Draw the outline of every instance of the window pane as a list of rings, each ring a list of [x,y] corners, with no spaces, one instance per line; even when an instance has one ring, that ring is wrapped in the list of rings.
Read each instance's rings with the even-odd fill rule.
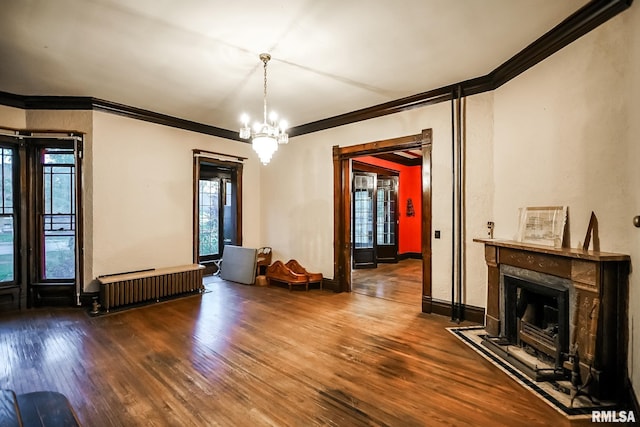
[[[199,256],[219,255],[219,222],[220,180],[199,180],[199,187]]]
[[[43,151],[43,164],[66,164],[71,165],[75,164],[73,149],[59,148],[48,148]]]
[[[3,184],[1,189],[2,193],[2,197],[0,198],[0,202],[2,205],[0,209],[0,214],[9,214],[13,213],[13,170],[12,172],[13,164],[13,150],[6,148],[0,148],[0,159],[2,162],[2,168],[0,172]]]
[[[394,181],[391,179],[378,179],[377,206],[377,244],[382,245],[391,245],[395,243],[395,203],[394,196]]]
[[[373,248],[373,192],[374,178],[370,176],[362,176],[358,175],[354,177],[354,216],[355,220],[354,231],[354,242],[355,248]]]
[[[235,244],[237,231],[236,228],[236,210],[234,205],[233,207],[233,200],[235,196],[233,193],[233,182],[229,179],[223,179],[225,191],[225,204],[223,208],[222,222],[223,226],[223,246],[231,244]]]
[[[233,197],[232,190],[232,182],[229,180],[225,180],[225,206],[227,206],[227,207],[232,205],[232,195]]]
[[[76,222],[75,207],[75,170],[73,149],[47,148],[42,151],[43,206],[42,225],[42,262],[43,266],[42,279],[74,279],[76,266],[75,254],[76,250],[75,237]]]
[[[46,234],[44,240],[44,261],[45,266],[44,279],[73,279],[75,276],[75,240],[74,236],[67,233]]]
[[[9,282],[14,280],[14,231],[14,224],[12,216],[2,215],[0,219],[0,282]]]

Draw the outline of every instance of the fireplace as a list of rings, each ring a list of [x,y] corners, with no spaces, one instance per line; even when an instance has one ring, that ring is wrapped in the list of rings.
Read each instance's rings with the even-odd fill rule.
[[[488,268],[488,294],[485,327],[487,333],[483,345],[535,381],[553,381],[570,394],[581,393],[598,400],[618,400],[626,383],[627,321],[627,282],[629,259],[627,255],[529,245],[516,242],[485,239],[476,239],[485,244],[485,258]]]
[[[500,283],[501,331],[497,337],[488,337],[485,343],[501,355],[513,361],[522,371],[536,381],[543,380],[561,379],[564,375],[564,363],[568,358],[569,353],[570,313],[569,307],[571,283],[569,280],[508,265],[502,265],[500,269]]]

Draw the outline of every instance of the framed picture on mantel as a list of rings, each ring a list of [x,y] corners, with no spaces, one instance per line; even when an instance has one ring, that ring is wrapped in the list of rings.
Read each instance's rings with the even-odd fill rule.
[[[519,242],[556,247],[558,248],[562,247],[567,214],[567,206],[551,206],[549,207],[530,207],[520,208],[519,224],[517,238]]]

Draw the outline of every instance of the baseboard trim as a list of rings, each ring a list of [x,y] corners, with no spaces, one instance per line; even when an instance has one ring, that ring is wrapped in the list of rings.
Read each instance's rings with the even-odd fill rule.
[[[406,253],[398,254],[398,258],[399,260],[412,259],[422,259],[422,254],[418,252],[408,252]]]
[[[430,314],[433,310],[432,298],[429,296],[423,295],[422,298],[422,312]]]
[[[485,312],[485,308],[462,304],[463,320],[464,320],[479,324],[484,324]],[[452,311],[451,302],[443,300],[431,299],[432,313],[451,317]]]
[[[323,278],[322,285],[324,290],[330,290],[335,292],[339,292],[337,282],[333,279]]]

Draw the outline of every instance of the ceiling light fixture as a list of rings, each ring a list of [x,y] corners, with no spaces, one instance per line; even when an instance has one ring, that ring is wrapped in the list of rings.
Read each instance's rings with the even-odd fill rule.
[[[271,55],[267,53],[262,53],[259,57],[263,63],[264,71],[263,115],[263,123],[254,123],[253,130],[249,126],[249,115],[243,114],[241,119],[242,125],[239,132],[240,139],[251,139],[253,148],[257,153],[261,162],[265,165],[269,163],[274,152],[277,150],[278,144],[284,144],[288,143],[288,135],[286,132],[287,123],[283,120],[277,123],[277,113],[271,112],[267,121],[267,63],[271,59]]]

